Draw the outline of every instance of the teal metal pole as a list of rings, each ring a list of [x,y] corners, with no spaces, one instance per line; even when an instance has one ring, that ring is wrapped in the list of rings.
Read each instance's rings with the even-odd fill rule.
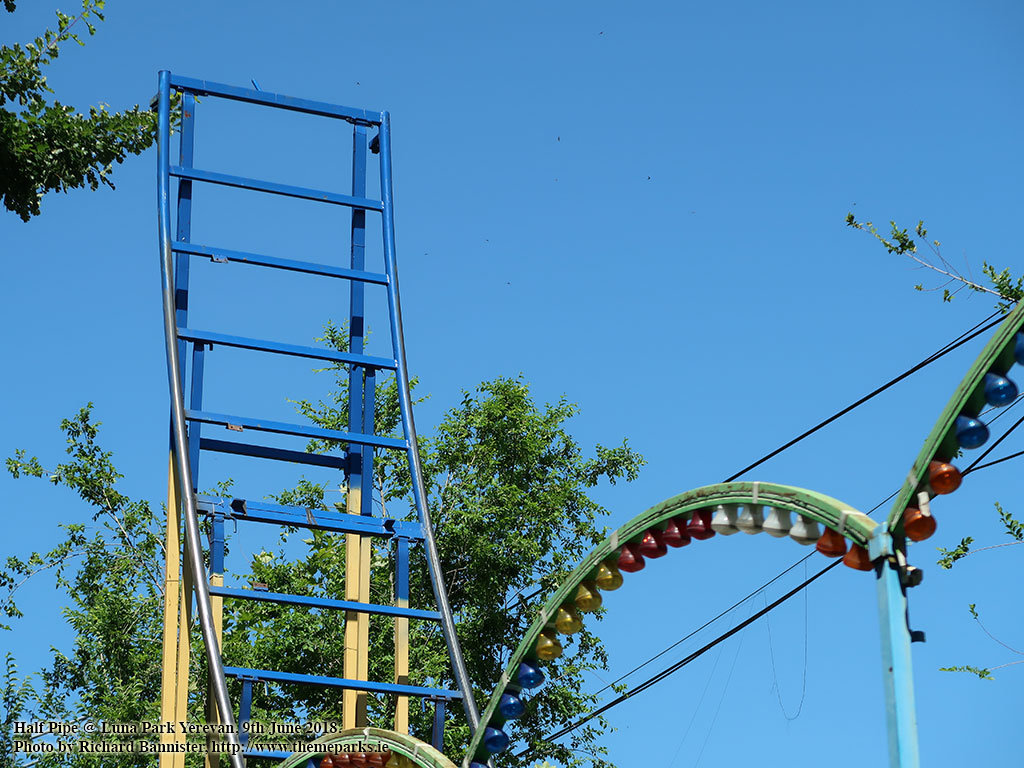
[[[891,768],[919,768],[920,764],[912,671],[911,638],[907,620],[907,603],[905,587],[901,581],[900,559],[893,546],[892,538],[884,526],[878,526],[869,543],[869,553],[876,566],[882,653],[882,669],[885,692],[888,737]]]

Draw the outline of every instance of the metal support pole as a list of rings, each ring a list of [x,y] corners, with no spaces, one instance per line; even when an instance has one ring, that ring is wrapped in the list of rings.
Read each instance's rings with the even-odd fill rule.
[[[912,673],[911,636],[907,621],[907,601],[902,567],[891,537],[885,526],[879,526],[870,542],[869,553],[876,566],[882,653],[882,669],[885,692],[887,725],[891,768],[919,768],[920,764]]]

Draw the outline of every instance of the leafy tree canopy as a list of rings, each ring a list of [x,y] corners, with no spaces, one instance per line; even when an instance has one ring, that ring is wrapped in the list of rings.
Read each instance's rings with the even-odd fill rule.
[[[588,457],[565,427],[578,408],[566,400],[539,407],[522,379],[499,378],[479,386],[446,414],[433,437],[420,440],[440,556],[474,689],[480,701],[491,692],[504,664],[538,609],[542,591],[558,582],[604,535],[598,524],[606,511],[587,495],[600,481],[633,480],[645,461],[624,442],[613,449],[600,446]],[[94,510],[93,525],[66,524],[64,540],[52,551],[9,560],[0,575],[0,608],[8,618],[21,615],[13,599],[18,586],[39,571],[54,570],[73,601],[65,613],[77,633],[71,652],[55,651],[52,666],[41,673],[41,687],[16,675],[11,658],[2,699],[6,724],[18,719],[84,717],[123,721],[157,719],[163,546],[158,517],[146,502],[130,500],[116,491],[117,473],[110,453],[99,448],[97,426],[88,407],[64,424],[70,459],[51,470],[21,453],[7,461],[12,475],[39,477],[75,490]],[[225,656],[232,665],[341,676],[344,617],[249,601],[225,601]],[[605,666],[605,653],[598,638],[584,631],[574,636],[575,649],[550,667],[549,679],[527,716],[517,722],[512,735],[530,744],[536,754],[569,766],[608,766],[598,741],[608,724],[598,720],[563,745],[543,744],[543,735],[592,708],[595,701],[582,690],[586,671]],[[297,555],[296,531],[284,531],[279,546],[252,553],[249,563],[230,556],[238,570],[227,581],[264,583],[270,591],[336,597],[344,593],[344,536],[303,529],[301,554]],[[340,720],[341,693],[268,686],[255,692],[253,717],[259,720]],[[411,622],[411,683],[455,688],[439,627],[433,622]],[[374,471],[375,494],[390,516],[413,518],[405,462],[381,460]],[[344,365],[336,367],[339,389],[322,402],[298,401],[298,408],[316,423],[344,428],[347,411]],[[391,621],[372,617],[370,679],[391,680],[394,648]],[[327,498],[327,485],[304,481],[275,498],[315,509],[344,508],[345,499]],[[386,543],[375,548],[371,601],[391,604],[394,598],[391,569],[386,566]],[[400,429],[394,379],[382,386],[377,401],[378,434]],[[424,557],[413,557],[412,606],[433,607]],[[445,752],[458,757],[469,733],[458,706],[450,708]],[[389,697],[369,697],[370,722],[388,723],[396,702]],[[413,733],[429,741],[430,712],[410,707]],[[42,755],[37,765],[76,765],[88,756]],[[110,765],[142,765],[140,756],[110,756]],[[345,333],[330,326],[327,341],[343,348]],[[193,662],[199,680],[206,665],[199,652]],[[192,705],[197,720],[202,709],[197,690]],[[314,441],[310,450],[339,450]]]
[[[154,114],[137,106],[122,112],[109,112],[106,105],[91,106],[87,115],[76,112],[74,108],[51,99],[52,91],[43,70],[59,56],[61,44],[69,41],[84,45],[78,33],[84,29],[91,36],[96,30],[93,20],[103,20],[104,0],[83,0],[81,12],[74,17],[57,11],[57,30],[46,30],[31,43],[0,47],[0,197],[5,207],[26,221],[40,213],[41,198],[48,192],[88,186],[95,191],[101,184],[114,188],[110,176],[114,163],[121,163],[127,156],[141,153],[155,141],[156,120]],[[15,0],[3,0],[6,12],[15,11]]]

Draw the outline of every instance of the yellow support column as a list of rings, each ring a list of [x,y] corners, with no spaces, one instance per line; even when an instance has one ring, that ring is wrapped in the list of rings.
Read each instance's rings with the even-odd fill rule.
[[[409,619],[402,617],[394,617],[394,634],[395,684],[409,685]],[[395,563],[395,607],[409,608],[408,590],[409,586],[409,543],[407,539],[400,538],[396,540]],[[397,696],[394,723],[394,731],[405,734],[409,732],[409,700],[407,696]]]
[[[216,595],[211,595],[211,601],[215,632],[218,643],[218,647],[223,648],[223,597]],[[206,711],[207,723],[212,724],[220,724],[219,712],[212,687],[208,687]],[[220,755],[212,752],[212,748],[215,743],[223,743],[223,738],[211,734],[207,739],[208,752],[206,756],[206,768],[220,768]],[[213,588],[223,586],[223,573],[212,573],[210,583]]]
[[[161,721],[173,723],[187,719],[186,711],[188,679],[188,628],[190,624],[187,605],[191,593],[182,591],[181,569],[180,502],[178,491],[178,478],[173,450],[170,455],[168,481],[167,521],[165,541],[164,616],[162,647]],[[159,757],[159,768],[173,768],[184,763],[184,754],[162,752]],[[161,734],[161,744],[179,743],[185,741],[185,735],[177,732]]]
[[[371,538],[349,533],[346,539],[345,600],[369,603]],[[368,614],[347,610],[345,620],[343,672],[345,678],[357,680],[366,680],[368,676]],[[366,727],[366,691],[343,690],[343,728]],[[349,514],[360,514],[361,500],[361,489],[351,486],[347,495],[346,508]]]

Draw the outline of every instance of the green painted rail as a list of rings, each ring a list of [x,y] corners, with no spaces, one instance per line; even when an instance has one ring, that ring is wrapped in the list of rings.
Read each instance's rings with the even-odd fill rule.
[[[278,764],[279,768],[303,768],[310,758],[319,758],[330,753],[336,753],[350,747],[347,751],[354,752],[364,751],[362,745],[371,745],[377,751],[386,750],[405,757],[417,768],[456,768],[455,764],[432,746],[409,735],[377,728],[346,729],[338,734],[326,735],[309,744],[323,745],[323,751],[313,751],[293,754]]]
[[[984,385],[985,374],[989,372],[1004,375],[1013,367],[1016,335],[1024,326],[1024,303],[1020,303],[1009,315],[983,349],[953,394],[928,437],[895,499],[887,521],[887,527],[894,537],[903,538],[903,513],[911,500],[921,491],[928,491],[930,496],[934,496],[928,487],[927,476],[930,462],[937,457],[949,461],[957,457],[960,449],[955,432],[955,421],[961,413],[976,417],[985,406]]]
[[[689,519],[695,512],[729,504],[756,504],[798,513],[842,534],[851,541],[865,548],[878,523],[843,502],[820,493],[790,486],[757,482],[732,482],[701,487],[668,499],[652,507],[614,531],[586,557],[549,598],[513,654],[481,716],[481,725],[474,734],[462,764],[467,768],[471,759],[487,762],[482,746],[485,725],[501,726],[501,716],[495,717],[501,696],[512,683],[514,688],[519,665],[525,659],[532,659],[534,646],[539,635],[551,622],[559,607],[572,602],[580,582],[591,578],[601,563],[614,557],[622,544],[639,541],[647,530],[672,518]]]

